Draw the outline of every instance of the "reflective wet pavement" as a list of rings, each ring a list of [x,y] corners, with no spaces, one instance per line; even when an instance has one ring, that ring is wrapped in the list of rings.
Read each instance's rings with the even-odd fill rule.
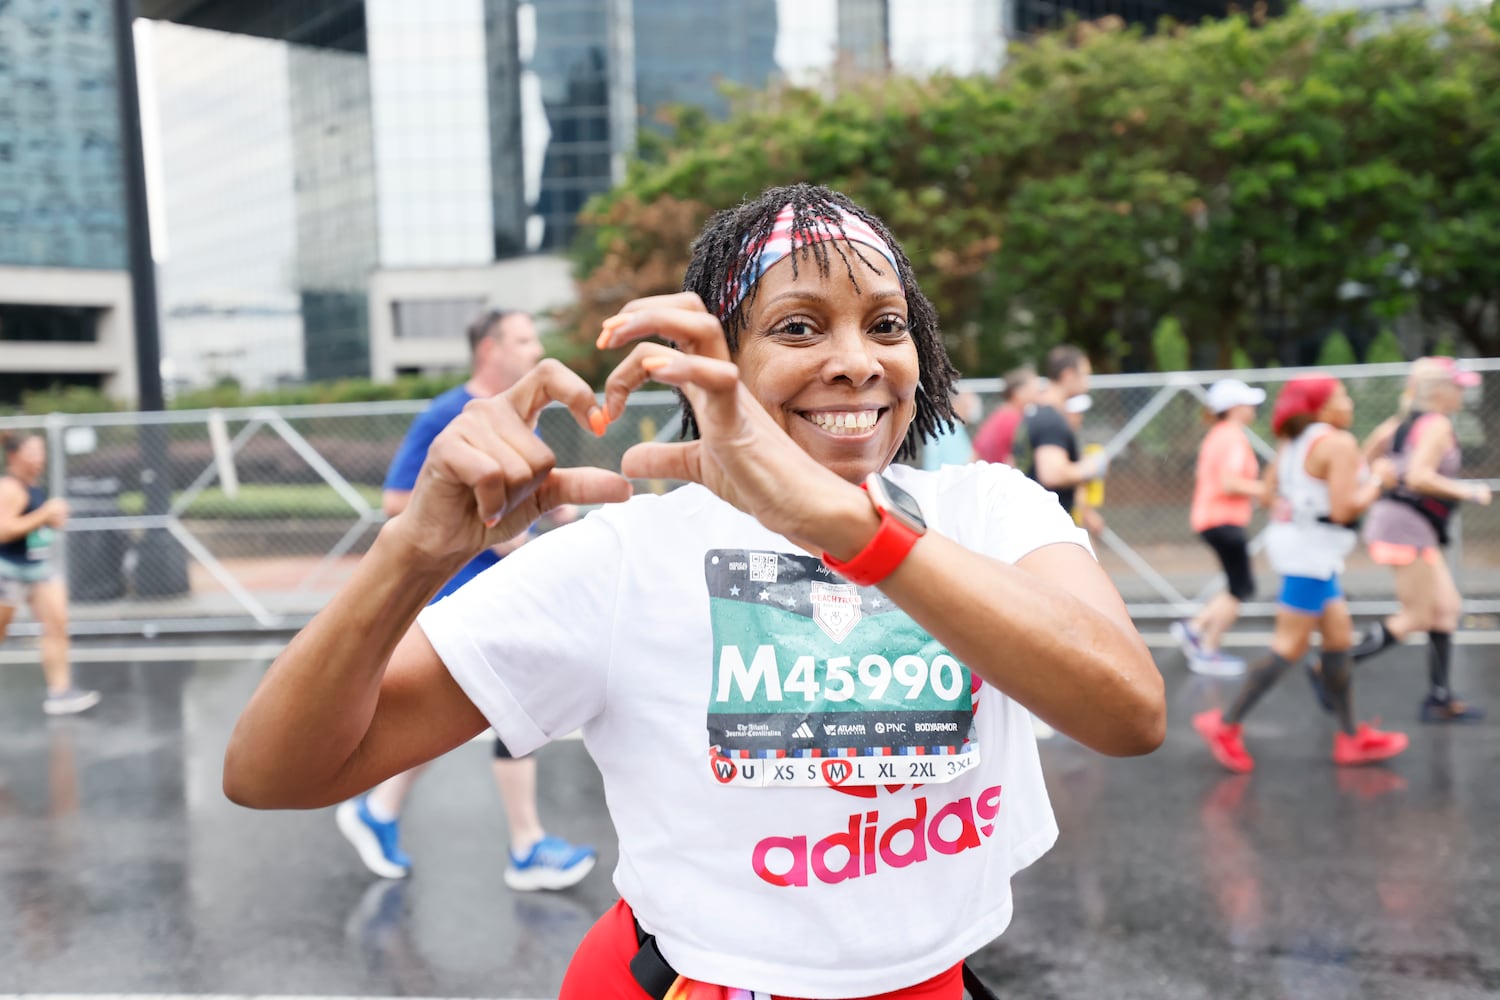
[[[107,701],[87,717],[48,720],[41,715],[39,670],[14,664],[0,667],[0,993],[166,993],[542,997],[554,995],[568,956],[592,920],[612,902],[613,841],[596,773],[578,742],[561,742],[541,752],[542,816],[556,832],[600,845],[601,869],[567,894],[517,894],[503,886],[504,831],[484,744],[468,745],[437,764],[413,793],[403,836],[417,869],[406,883],[368,877],[334,828],[331,813],[261,814],[235,808],[219,794],[219,766],[229,727],[259,676],[264,659],[82,664],[78,680],[105,690]],[[1175,653],[1159,655],[1169,686],[1171,729],[1166,746],[1148,759],[1107,761],[1058,738],[1043,744],[1043,758],[1063,835],[1056,849],[1017,881],[1017,915],[1007,934],[976,957],[975,965],[1004,998],[1463,998],[1500,995],[1500,723],[1446,730],[1414,724],[1424,668],[1420,649],[1403,649],[1359,673],[1359,708],[1413,734],[1413,749],[1389,767],[1338,771],[1327,760],[1331,734],[1301,678],[1287,678],[1249,722],[1246,738],[1260,765],[1252,777],[1228,776],[1211,762],[1187,725],[1192,712],[1228,699],[1233,684],[1190,677]],[[1500,647],[1464,645],[1457,650],[1458,687],[1500,711]]]

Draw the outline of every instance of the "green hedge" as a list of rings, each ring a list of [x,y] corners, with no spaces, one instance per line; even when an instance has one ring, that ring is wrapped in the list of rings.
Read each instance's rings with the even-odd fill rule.
[[[351,379],[309,383],[261,392],[245,392],[236,384],[228,382],[211,387],[180,392],[167,405],[174,410],[347,403],[394,400],[428,400],[464,381],[463,373],[430,376],[405,376],[389,383],[380,383],[367,379]],[[0,415],[23,414],[120,412],[135,409],[90,387],[55,385],[46,390],[34,390],[23,393],[19,407],[0,407]]]
[[[353,519],[356,515],[347,501],[329,485],[321,484],[245,484],[240,486],[236,497],[230,500],[219,487],[208,488],[198,495],[182,516],[197,519],[253,520],[324,519]],[[122,513],[133,516],[144,513],[144,495],[138,491],[121,493],[119,500]],[[377,510],[381,507],[381,489],[369,486],[354,486],[372,507]]]

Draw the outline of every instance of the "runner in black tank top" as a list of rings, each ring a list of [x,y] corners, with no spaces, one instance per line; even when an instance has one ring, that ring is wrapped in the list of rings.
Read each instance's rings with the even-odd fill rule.
[[[67,518],[67,505],[61,500],[48,500],[40,485],[46,464],[45,442],[40,436],[10,432],[0,437],[6,465],[4,477],[0,477],[0,641],[4,638],[18,604],[25,601],[42,627],[41,658],[48,689],[42,706],[48,715],[72,714],[90,709],[100,698],[98,691],[79,690],[73,685],[69,655],[67,590],[63,581],[55,575],[49,559],[52,540]]]

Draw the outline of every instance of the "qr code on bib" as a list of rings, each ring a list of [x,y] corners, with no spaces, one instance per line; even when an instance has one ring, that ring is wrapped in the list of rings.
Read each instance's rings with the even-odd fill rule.
[[[762,582],[775,583],[778,579],[778,555],[774,553],[767,553],[749,552],[749,579],[753,582]]]

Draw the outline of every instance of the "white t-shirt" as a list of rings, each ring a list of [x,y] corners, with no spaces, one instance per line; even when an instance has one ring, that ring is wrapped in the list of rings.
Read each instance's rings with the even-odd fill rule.
[[[665,496],[639,496],[542,536],[422,613],[419,623],[451,674],[518,756],[579,728],[599,769],[620,846],[614,884],[679,974],[721,985],[806,997],[864,996],[906,987],[947,969],[1003,932],[1011,917],[1010,877],[1049,849],[1057,834],[1027,710],[970,674],[876,589],[849,586],[803,551],[700,486],[685,486]],[[894,465],[887,474],[916,498],[933,531],[1007,563],[1056,541],[1089,544],[1051,494],[1012,468],[984,463],[929,472]]]

